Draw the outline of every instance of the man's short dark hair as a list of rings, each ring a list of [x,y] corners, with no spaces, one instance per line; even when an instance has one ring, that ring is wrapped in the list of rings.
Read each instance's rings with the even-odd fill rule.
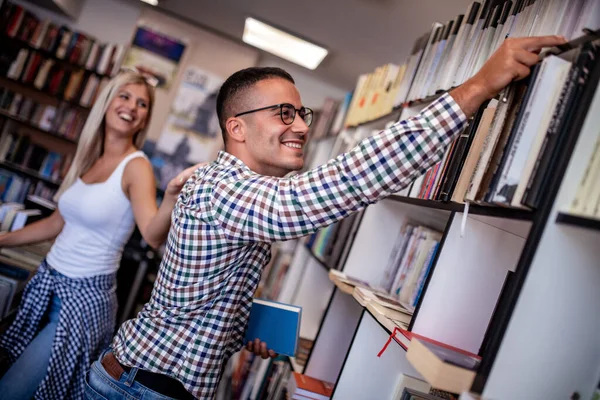
[[[281,68],[273,67],[251,67],[234,73],[224,82],[219,91],[217,98],[217,112],[220,128],[221,128],[224,142],[227,142],[227,134],[225,124],[228,118],[232,116],[234,112],[242,112],[245,110],[238,110],[239,104],[243,102],[244,97],[250,88],[258,82],[266,79],[279,78],[285,79],[294,84],[295,82],[291,75]]]

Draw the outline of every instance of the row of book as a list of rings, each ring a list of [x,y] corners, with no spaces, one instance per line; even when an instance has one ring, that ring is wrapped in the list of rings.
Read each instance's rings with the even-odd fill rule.
[[[599,134],[593,149],[591,158],[587,164],[584,174],[579,185],[569,212],[575,214],[600,219],[600,134]]]
[[[52,151],[31,141],[28,136],[21,135],[14,133],[5,133],[0,140],[0,161],[8,163],[25,171],[34,171],[42,177],[54,181],[59,181],[66,173],[70,165],[71,160],[71,156]]]
[[[309,236],[306,245],[318,259],[330,268],[339,269],[342,261],[349,250],[348,240],[354,233],[358,227],[357,223],[359,214],[354,214],[334,224],[321,229]]]
[[[0,200],[4,202],[10,202],[23,203],[28,196],[37,196],[44,199],[51,200],[56,193],[56,188],[50,187],[42,181],[38,181],[30,178],[24,177],[18,174],[5,170],[0,164]]]
[[[63,60],[68,63],[102,75],[112,76],[117,72],[122,58],[125,52],[125,47],[121,45],[107,44],[101,44],[94,38],[81,32],[74,31],[66,26],[59,26],[49,20],[42,20],[31,12],[16,4],[7,3],[2,8],[0,16],[0,35],[15,40],[17,46],[25,45],[30,48],[38,50],[48,57]]]
[[[594,0],[559,1],[555,0],[528,0],[502,1],[484,0],[471,3],[466,12],[455,19],[444,24],[434,23],[430,31],[417,40],[412,53],[406,63],[406,69],[398,94],[396,104],[425,98],[438,92],[460,85],[476,73],[507,37],[519,37],[549,35],[561,35],[569,39],[583,35],[583,28],[596,29],[600,28],[600,1]]]
[[[360,75],[358,79],[345,121],[345,126],[353,126],[379,118],[392,112],[395,107],[399,106],[397,97],[406,69],[405,65],[399,66],[395,64],[389,63],[376,68],[373,72]]]
[[[395,109],[412,101],[424,99],[461,84],[476,73],[507,37],[518,37],[556,34],[571,38],[583,35],[583,28],[600,29],[600,0],[580,0],[569,2],[550,0],[529,0],[501,1],[484,0],[471,3],[465,13],[444,24],[434,23],[431,30],[417,39],[406,62],[401,65],[390,63],[376,68],[373,72],[359,75],[345,118],[344,126],[355,126],[387,115]],[[322,134],[320,130],[315,130],[317,138]],[[326,116],[327,102],[323,109]]]
[[[4,46],[5,56],[0,61],[0,75],[12,80],[31,86],[50,95],[85,107],[89,107],[103,87],[108,82],[108,78],[103,78],[80,69],[66,67],[36,51],[10,46]]]
[[[71,107],[66,103],[62,102],[57,107],[53,105],[39,103],[32,98],[11,90],[10,89],[0,88],[0,109],[13,118],[51,134],[67,138],[76,141],[78,139],[86,119],[85,113]]]
[[[441,233],[426,227],[409,222],[405,222],[401,227],[388,260],[380,285],[384,290],[397,297],[400,302],[410,309],[414,309],[421,294],[424,284],[434,260],[441,238]]]
[[[538,208],[545,189],[554,175],[553,167],[561,155],[563,145],[573,130],[574,123],[581,122],[584,116],[577,112],[578,105],[590,99],[591,94],[585,91],[586,87],[595,87],[598,78],[590,75],[597,63],[600,45],[596,42],[592,42],[561,56],[549,55],[534,67],[529,78],[511,85],[499,98],[491,100],[486,107],[482,107],[467,129],[449,148],[440,162],[424,175],[413,182],[412,186],[404,189],[400,194],[428,199],[461,202],[472,202],[522,208]],[[588,189],[593,192],[591,183]]]

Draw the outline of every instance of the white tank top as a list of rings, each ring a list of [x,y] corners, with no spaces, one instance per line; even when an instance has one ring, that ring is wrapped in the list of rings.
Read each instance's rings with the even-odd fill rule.
[[[131,203],[122,189],[122,175],[127,164],[132,158],[146,157],[142,151],[136,151],[123,159],[105,182],[88,184],[78,178],[74,184],[63,193],[58,202],[58,209],[65,222],[62,230],[56,239],[46,258],[50,266],[66,276],[73,278],[80,278],[114,273],[118,270],[124,246],[132,233],[135,225]]]

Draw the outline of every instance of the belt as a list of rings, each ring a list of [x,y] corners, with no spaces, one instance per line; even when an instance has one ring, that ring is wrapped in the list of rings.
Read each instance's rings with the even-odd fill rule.
[[[179,381],[166,375],[160,374],[138,369],[134,380],[144,386],[162,395],[178,399],[185,400],[194,398],[184,387]],[[119,381],[124,372],[130,373],[131,368],[126,366],[121,365],[112,352],[108,352],[101,360],[101,364],[109,375],[116,380]]]

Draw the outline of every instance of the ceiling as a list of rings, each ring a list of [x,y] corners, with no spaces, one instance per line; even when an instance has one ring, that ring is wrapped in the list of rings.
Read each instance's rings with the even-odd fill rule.
[[[346,90],[353,90],[358,75],[388,62],[401,63],[406,59],[416,38],[427,31],[433,21],[445,22],[464,12],[472,0],[310,0],[296,1],[272,0],[161,0],[159,8],[184,19],[201,25],[228,37],[241,42],[245,17],[252,16],[328,48],[330,53],[316,70],[309,72],[315,77]]]

